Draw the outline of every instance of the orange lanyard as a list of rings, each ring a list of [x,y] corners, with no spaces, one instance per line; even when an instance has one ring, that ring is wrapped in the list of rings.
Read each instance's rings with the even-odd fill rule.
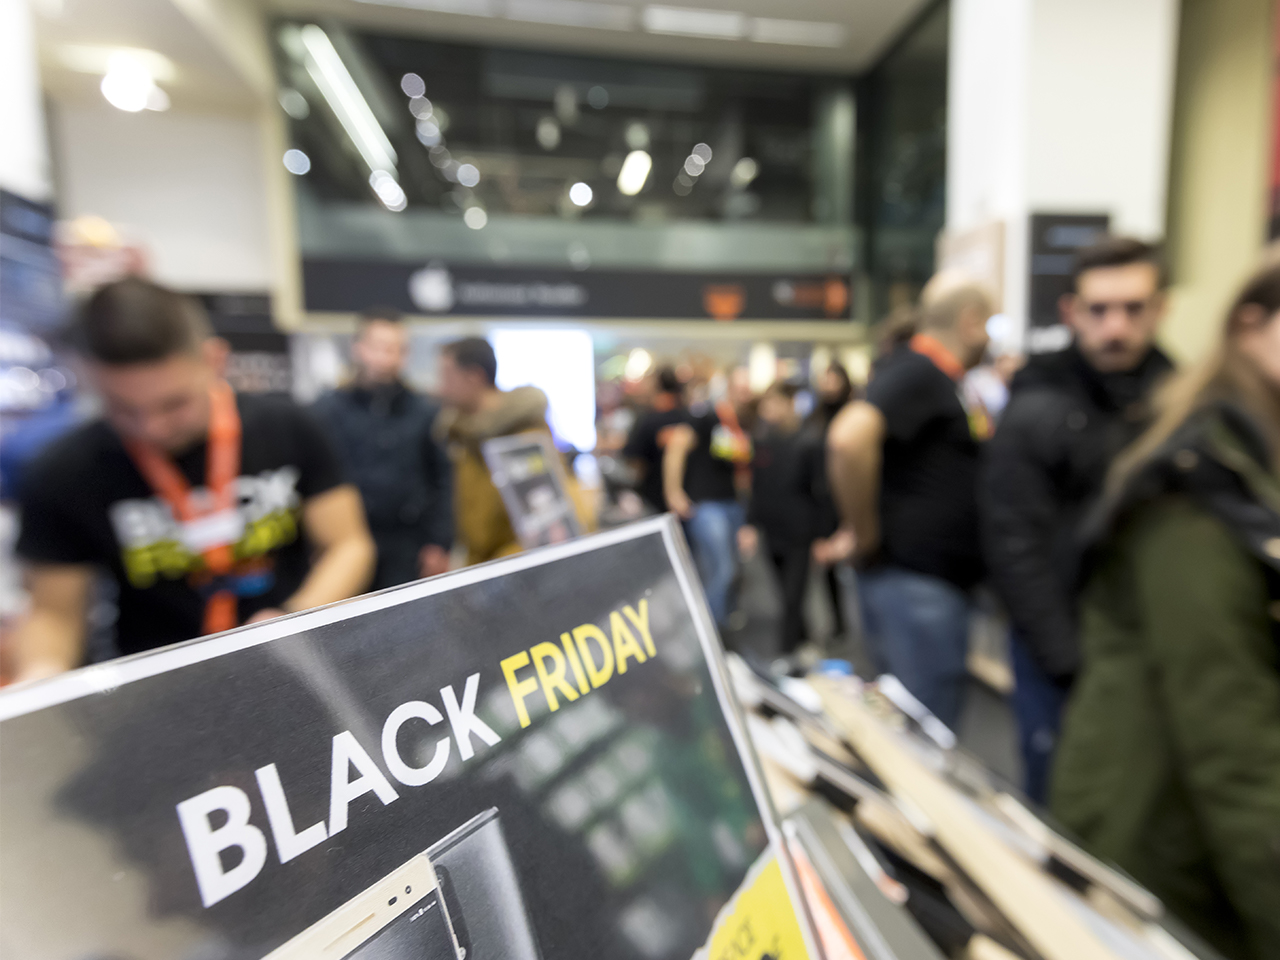
[[[943,372],[954,381],[959,382],[964,378],[965,372],[964,367],[951,351],[935,338],[927,334],[916,334],[911,339],[909,345],[913,351],[928,358]]]
[[[233,389],[224,381],[218,381],[210,388],[210,419],[207,446],[206,484],[214,502],[204,511],[192,500],[190,484],[170,458],[150,443],[134,439],[125,440],[125,446],[139,471],[158,496],[165,500],[179,524],[186,524],[208,515],[237,509],[236,484],[241,458],[241,424]],[[237,606],[234,591],[220,588],[209,597],[204,612],[204,633],[215,633],[237,626]],[[214,576],[222,576],[230,572],[234,564],[233,543],[213,544],[201,552],[207,568]]]
[[[957,358],[940,342],[927,334],[915,334],[910,341],[910,349],[930,359],[944,374],[960,385],[960,398],[969,422],[970,432],[975,440],[982,441],[990,439],[994,432],[994,425],[986,408],[977,394],[965,390],[963,386],[966,371]]]

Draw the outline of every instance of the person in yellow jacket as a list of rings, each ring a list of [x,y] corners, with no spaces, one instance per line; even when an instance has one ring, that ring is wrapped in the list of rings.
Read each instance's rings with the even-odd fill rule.
[[[467,566],[520,552],[521,547],[497,487],[493,484],[481,448],[485,441],[528,431],[550,432],[546,417],[548,403],[544,392],[530,385],[503,392],[496,387],[497,362],[492,346],[482,338],[467,338],[444,345],[440,361],[440,394],[447,406],[438,419],[437,432],[447,440],[454,465],[454,503],[457,537],[465,544]],[[570,475],[568,492],[585,530],[594,527],[578,487]]]

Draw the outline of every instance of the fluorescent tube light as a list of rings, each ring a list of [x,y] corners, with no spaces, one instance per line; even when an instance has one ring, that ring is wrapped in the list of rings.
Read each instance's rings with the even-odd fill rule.
[[[627,155],[617,178],[617,187],[620,193],[626,196],[633,196],[639,193],[648,178],[652,165],[652,159],[646,151],[636,150]]]
[[[740,12],[698,8],[649,5],[644,8],[642,18],[644,28],[651,33],[704,37],[722,39],[740,39],[746,34],[747,18]]]
[[[384,171],[393,176],[398,156],[327,34],[318,25],[310,24],[300,29],[299,36],[306,52],[305,67],[371,171]]]
[[[844,25],[836,23],[756,17],[750,22],[749,37],[753,42],[801,46],[826,47],[838,47],[844,44],[846,31]]]
[[[506,8],[506,18],[527,22],[612,30],[630,30],[634,23],[634,11],[632,7],[615,4],[586,2],[582,0],[508,0]]]
[[[492,0],[357,0],[361,2],[379,5],[394,6],[434,12],[478,16],[494,16]]]

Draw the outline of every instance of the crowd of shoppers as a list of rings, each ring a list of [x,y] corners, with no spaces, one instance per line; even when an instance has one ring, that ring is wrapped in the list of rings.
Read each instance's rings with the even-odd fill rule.
[[[1179,374],[1156,345],[1167,281],[1158,249],[1133,239],[1108,238],[1080,252],[1060,312],[1072,345],[1028,360],[1003,393],[970,376],[987,354],[994,297],[965,275],[944,271],[927,284],[914,311],[896,315],[861,398],[841,365],[830,364],[798,407],[805,384],[781,379],[753,398],[740,368],[696,387],[665,366],[651,373],[649,398],[621,448],[646,507],[682,519],[715,621],[729,630],[741,558],[759,552],[776,576],[782,599],[778,649],[791,656],[812,636],[804,602],[815,564],[824,569],[839,618],[835,566],[851,563],[868,653],[949,727],[959,725],[968,682],[966,660],[974,588],[989,582],[1008,613],[1016,713],[1029,795],[1043,801],[1097,853],[1120,864],[1229,958],[1280,956],[1280,592],[1280,250],[1271,254],[1227,311],[1219,343],[1203,362]],[[358,319],[350,381],[304,410],[285,398],[236,394],[221,377],[227,351],[194,301],[140,278],[107,284],[84,303],[75,330],[103,415],[51,444],[26,473],[18,544],[32,605],[11,641],[16,680],[38,679],[83,664],[94,583],[104,570],[116,593],[118,652],[134,653],[514,553],[520,546],[483,454],[485,441],[527,431],[549,432],[546,397],[534,387],[500,391],[493,347],[474,337],[442,347],[438,401],[405,385],[408,334],[394,310],[371,310]]]

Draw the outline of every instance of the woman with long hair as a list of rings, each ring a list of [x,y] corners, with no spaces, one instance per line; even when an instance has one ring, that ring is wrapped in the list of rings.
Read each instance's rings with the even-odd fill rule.
[[[1098,855],[1116,862],[1162,898],[1170,910],[1230,958],[1280,958],[1280,582],[1280,252],[1274,251],[1244,286],[1226,316],[1220,342],[1206,360],[1172,380],[1158,398],[1154,424],[1117,462],[1091,536],[1093,544],[1081,612],[1085,664],[1069,705],[1051,789],[1053,811]]]

